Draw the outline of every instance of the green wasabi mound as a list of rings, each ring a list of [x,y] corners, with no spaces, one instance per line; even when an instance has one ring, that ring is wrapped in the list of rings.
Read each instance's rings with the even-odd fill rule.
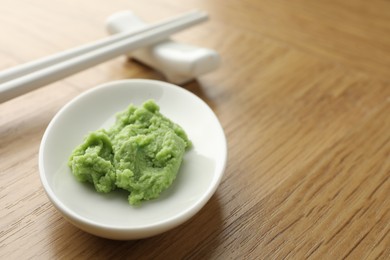
[[[108,130],[101,129],[88,134],[82,144],[75,148],[70,157],[68,164],[72,172],[78,181],[92,183],[97,192],[107,193],[117,188],[121,188],[130,192],[128,200],[131,205],[138,205],[143,201],[155,199],[172,184],[176,177],[183,159],[185,151],[191,147],[191,143],[183,129],[164,116],[159,111],[159,106],[152,100],[148,100],[139,108],[131,105],[124,111],[117,114],[115,124]]]

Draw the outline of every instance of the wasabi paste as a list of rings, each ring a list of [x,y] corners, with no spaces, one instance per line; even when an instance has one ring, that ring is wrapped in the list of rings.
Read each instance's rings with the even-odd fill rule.
[[[158,197],[162,191],[166,190],[176,178],[186,150],[192,146],[183,129],[171,121],[159,112],[159,106],[152,100],[148,100],[139,108],[131,105],[124,111],[117,114],[115,124],[108,130],[102,129],[89,133],[82,144],[77,147],[70,156],[68,164],[77,181],[93,183],[97,192],[106,193],[118,188],[126,190],[130,192],[128,200],[131,205],[138,205],[143,201],[154,199]]]

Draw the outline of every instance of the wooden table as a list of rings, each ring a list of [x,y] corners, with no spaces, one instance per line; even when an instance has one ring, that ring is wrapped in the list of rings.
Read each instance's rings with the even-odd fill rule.
[[[390,2],[383,0],[364,1],[308,0],[286,1],[246,0],[238,1],[196,0],[184,1],[162,0],[141,1],[47,0],[2,0],[0,10],[0,70],[94,40],[105,37],[104,23],[107,16],[117,11],[131,9],[150,23],[196,8],[207,11],[212,18],[209,22],[175,35],[177,40],[217,50],[224,60],[218,70],[183,86],[205,100],[218,116],[228,138],[229,156],[225,175],[216,193],[202,210],[188,222],[162,235],[139,241],[112,241],[90,235],[69,224],[53,207],[46,196],[39,179],[37,155],[42,135],[53,116],[67,102],[87,89],[112,80],[131,78],[164,79],[158,72],[122,57],[113,60],[0,105],[0,259],[110,258],[149,259],[323,259],[390,259]]]

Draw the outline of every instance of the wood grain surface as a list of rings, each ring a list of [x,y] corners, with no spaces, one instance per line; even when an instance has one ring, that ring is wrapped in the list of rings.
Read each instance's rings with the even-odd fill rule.
[[[207,11],[211,18],[209,22],[175,35],[176,40],[217,50],[221,54],[222,63],[219,69],[183,86],[206,101],[218,116],[227,136],[229,156],[225,175],[215,195],[195,217],[177,228],[152,238],[134,241],[113,241],[87,234],[68,223],[50,203],[39,180],[38,159],[39,144],[45,129],[56,112],[71,99],[96,85],[117,79],[140,78],[164,80],[161,74],[136,62],[120,57],[0,105],[0,259],[261,259],[390,259],[390,2],[385,0],[356,1],[326,0],[315,1],[257,0],[192,0],[184,1],[162,0],[139,1],[131,0],[94,1],[90,0],[2,0],[0,6],[0,70],[104,37],[104,20],[114,12],[129,9],[151,23],[195,8]]]

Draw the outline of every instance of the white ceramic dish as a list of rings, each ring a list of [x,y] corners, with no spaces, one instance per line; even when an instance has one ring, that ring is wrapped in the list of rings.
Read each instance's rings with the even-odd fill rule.
[[[39,154],[39,163],[40,175],[43,186],[49,198],[57,209],[74,225],[85,231],[105,238],[125,240],[145,238],[162,233],[181,224],[196,214],[206,203],[214,193],[222,178],[227,158],[227,145],[223,130],[217,118],[210,108],[199,98],[187,90],[165,82],[146,80],[125,80],[108,83],[90,90],[77,97],[62,108],[52,120],[46,130],[41,143]],[[160,111],[169,118],[183,127],[193,143],[193,148],[187,152],[177,178],[171,187],[162,194],[158,199],[145,202],[139,207],[135,208],[128,204],[127,199],[128,193],[117,191],[107,194],[98,194],[91,184],[77,182],[67,165],[68,158],[74,148],[83,141],[84,136],[90,131],[108,127],[114,123],[115,113],[124,109],[131,103],[138,106],[148,99],[154,99],[160,107]]]

